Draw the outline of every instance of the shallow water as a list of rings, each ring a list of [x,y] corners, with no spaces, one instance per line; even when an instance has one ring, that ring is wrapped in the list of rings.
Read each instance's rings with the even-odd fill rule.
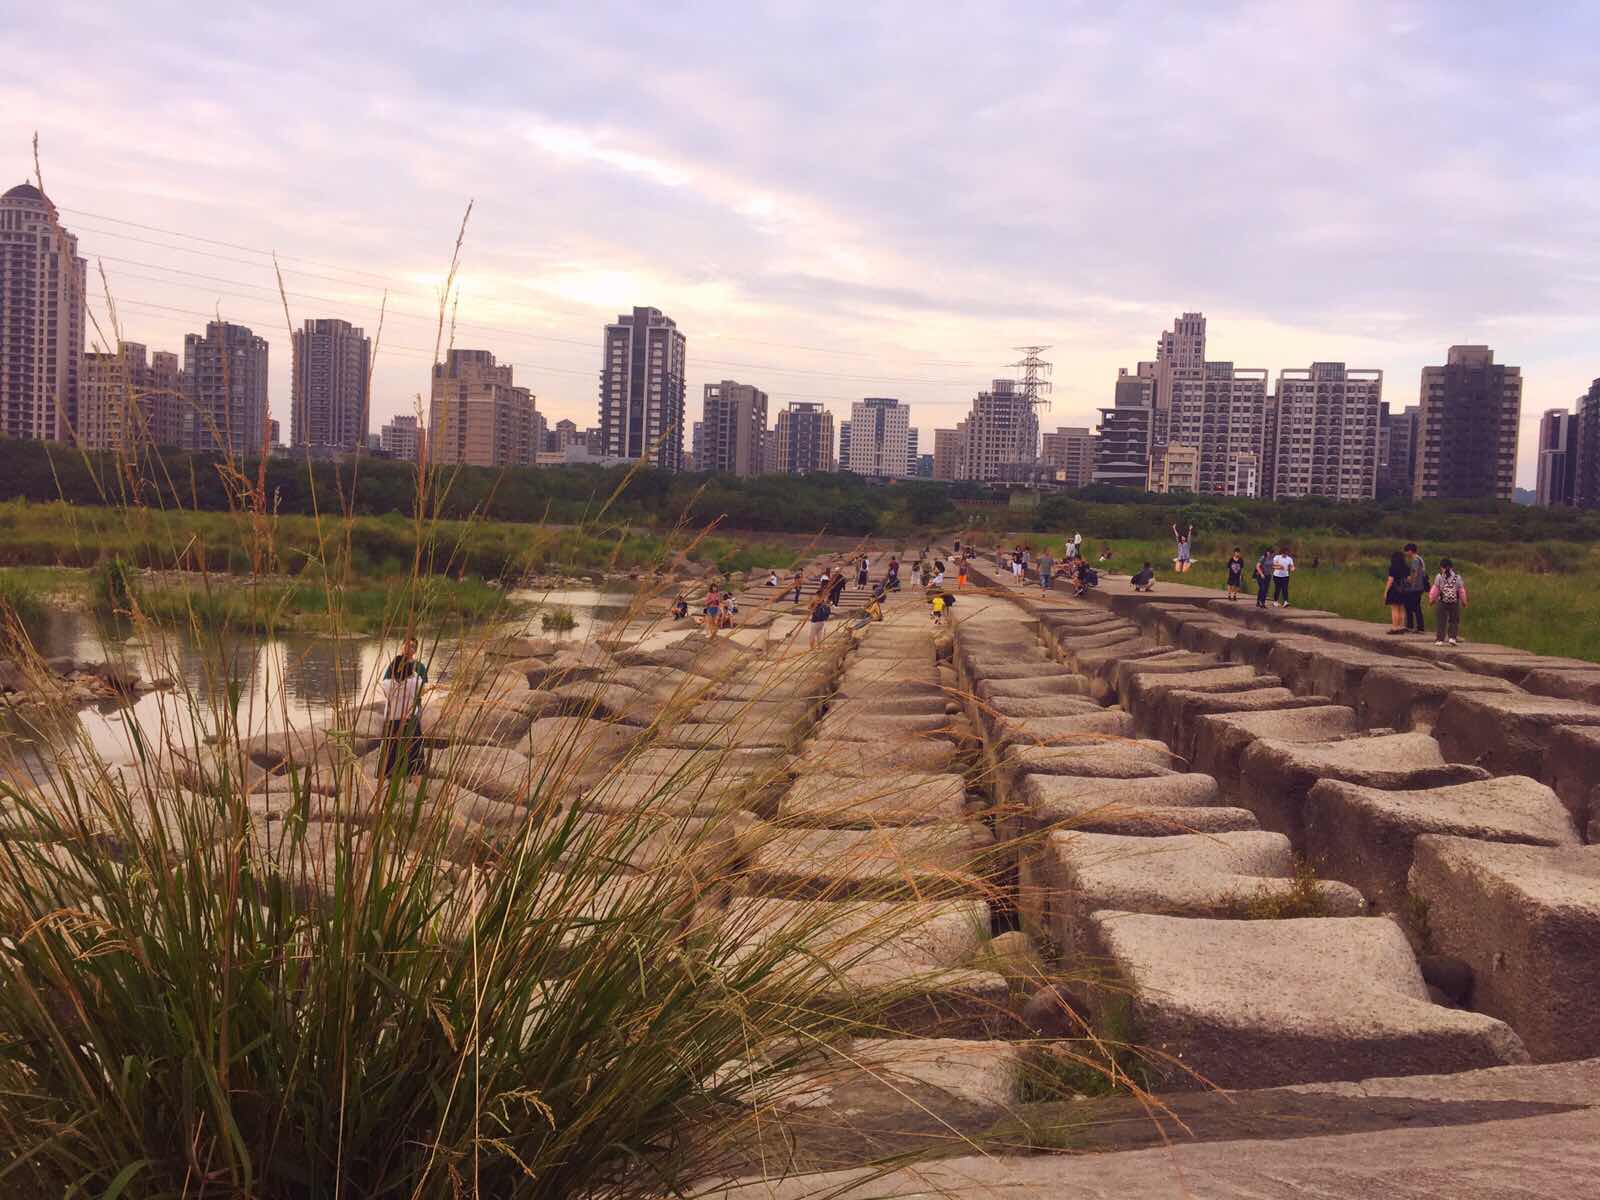
[[[53,613],[39,647],[46,658],[69,657],[82,662],[125,662],[147,680],[168,676],[178,685],[170,690],[149,692],[130,705],[89,706],[76,713],[77,729],[40,727],[37,714],[24,721],[0,719],[0,732],[28,766],[49,755],[46,743],[67,739],[80,729],[107,762],[125,762],[135,758],[135,735],[154,741],[178,737],[187,743],[210,734],[233,702],[239,727],[251,734],[291,727],[304,728],[328,718],[335,709],[376,701],[382,672],[399,648],[396,639],[292,634],[265,640],[228,634],[193,635],[189,629],[173,630],[159,646],[129,642],[127,628],[108,628],[88,613]],[[494,631],[578,644],[613,629],[627,616],[632,595],[583,589],[568,590],[512,593],[518,599],[570,612],[577,623],[568,631],[543,630],[539,609]],[[448,683],[458,641],[426,638],[419,653],[433,682]]]

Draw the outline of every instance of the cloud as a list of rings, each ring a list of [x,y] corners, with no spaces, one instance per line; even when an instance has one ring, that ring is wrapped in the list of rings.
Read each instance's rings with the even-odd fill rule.
[[[1453,343],[1488,340],[1527,376],[1526,412],[1571,401],[1585,372],[1580,347],[1600,344],[1600,166],[1590,149],[1600,102],[1589,59],[1600,15],[1357,0],[1319,5],[998,3],[973,9],[892,3],[826,11],[776,3],[517,7],[333,2],[311,13],[240,5],[200,29],[180,4],[33,6],[15,10],[1,31],[0,171],[23,177],[33,128],[43,133],[47,183],[91,253],[171,266],[224,282],[116,266],[129,334],[168,347],[218,306],[273,339],[276,406],[287,396],[288,345],[266,248],[294,257],[291,288],[345,306],[291,300],[294,318],[345,313],[372,326],[385,279],[392,293],[374,410],[396,412],[427,386],[438,286],[469,198],[459,335],[512,361],[550,415],[592,421],[601,325],[637,302],[664,308],[688,334],[691,400],[731,362],[774,393],[849,399],[890,389],[911,403],[926,441],[1028,341],[1052,344],[1059,391],[1046,423],[1085,424],[1109,398],[1116,368],[1150,356],[1157,333],[1180,310],[1206,310],[1217,356],[1277,370],[1331,357],[1383,369],[1391,402],[1413,403],[1418,372]],[[85,215],[111,216],[247,249],[145,232]],[[888,386],[858,376],[925,380]]]

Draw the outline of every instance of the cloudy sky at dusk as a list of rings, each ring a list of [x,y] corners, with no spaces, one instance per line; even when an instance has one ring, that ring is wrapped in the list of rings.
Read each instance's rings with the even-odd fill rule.
[[[663,308],[688,335],[690,419],[705,381],[736,377],[785,400],[896,395],[910,403],[925,446],[1026,343],[1051,344],[1058,392],[1043,424],[1092,424],[1119,367],[1150,356],[1158,331],[1183,309],[1207,313],[1211,357],[1274,370],[1328,358],[1383,371],[1391,405],[1416,403],[1419,370],[1453,343],[1486,342],[1526,373],[1520,483],[1532,486],[1534,429],[1542,409],[1569,405],[1600,372],[1600,6],[1533,3],[1101,4],[661,4],[265,6],[0,1],[0,186],[32,175],[30,138],[38,130],[45,187],[109,282],[124,337],[171,350],[212,314],[250,325],[272,341],[274,414],[287,423],[288,336],[268,256],[280,254],[291,319],[341,315],[374,331],[380,295],[390,292],[374,395],[375,419],[414,409],[434,353],[437,294],[469,199],[455,343],[510,359],[548,417],[593,424],[602,324],[635,303]]]

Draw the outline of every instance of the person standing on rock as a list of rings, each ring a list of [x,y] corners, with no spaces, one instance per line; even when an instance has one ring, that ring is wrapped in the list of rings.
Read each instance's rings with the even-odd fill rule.
[[[1047,545],[1038,560],[1037,565],[1042,590],[1050,590],[1052,586],[1055,563]]]
[[[1404,592],[1410,571],[1407,555],[1399,549],[1392,553],[1386,578],[1384,602],[1390,608],[1391,626],[1387,633],[1392,636],[1408,633],[1406,618],[1407,611]]]
[[[836,572],[832,580],[828,600],[830,607],[838,607],[841,602],[843,593],[847,584],[845,573],[841,570]]]
[[[821,645],[825,631],[825,625],[831,613],[831,608],[826,598],[819,596],[813,603],[809,617],[810,624],[809,645],[811,649],[815,650]]]
[[[967,586],[968,572],[968,564],[967,557],[958,551],[957,558],[957,577],[958,587],[963,589]]]
[[[1237,601],[1242,583],[1244,567],[1244,562],[1240,548],[1235,546],[1227,563],[1227,577],[1226,582],[1228,599]]]
[[[1273,600],[1276,607],[1285,608],[1289,606],[1290,577],[1295,569],[1295,563],[1288,545],[1283,545],[1272,560]]]
[[[1440,568],[1429,593],[1431,602],[1437,606],[1436,627],[1436,643],[1441,644],[1458,645],[1460,614],[1467,604],[1467,590],[1463,577],[1453,569],[1452,559],[1445,557],[1440,560]]]
[[[816,595],[823,598],[827,593],[829,589],[832,577],[829,569],[825,566],[819,578],[818,588]]]
[[[857,587],[864,588],[867,586],[869,578],[869,560],[867,556],[863,555],[858,565],[857,576]]]
[[[804,578],[802,568],[796,567],[793,572],[791,581],[793,586],[794,592],[793,603],[798,605],[801,601]]]
[[[408,652],[414,648],[414,640],[407,638],[408,651],[397,657],[381,684],[384,700],[384,722],[379,777],[385,780],[396,773],[402,778],[409,776],[420,765],[416,761],[421,739],[420,704],[425,678],[421,665]]]
[[[886,590],[899,590],[900,586],[899,574],[900,564],[897,556],[891,556],[887,569],[885,584]]]
[[[712,582],[708,590],[704,610],[704,624],[710,638],[714,639],[721,622],[722,606],[722,595],[716,582]]]
[[[1256,607],[1264,610],[1267,606],[1267,601],[1272,571],[1272,550],[1268,547],[1263,549],[1254,568],[1254,574],[1257,586],[1257,594]]]
[[[1406,629],[1420,634],[1426,632],[1422,602],[1423,596],[1428,590],[1427,566],[1415,543],[1407,543],[1405,547],[1408,563],[1408,574],[1403,592],[1406,620]]]

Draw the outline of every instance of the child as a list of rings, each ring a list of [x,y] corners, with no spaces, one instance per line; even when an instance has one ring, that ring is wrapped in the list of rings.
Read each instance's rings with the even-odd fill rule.
[[[680,620],[687,616],[688,610],[688,604],[686,599],[681,593],[676,599],[672,607],[672,617],[674,621]]]
[[[1145,561],[1141,570],[1132,577],[1134,591],[1147,592],[1153,591],[1153,584],[1154,574],[1150,563]]]
[[[1227,590],[1228,600],[1238,600],[1244,567],[1244,563],[1240,548],[1235,546],[1227,563]]]
[[[1431,602],[1437,607],[1436,628],[1436,644],[1457,645],[1461,612],[1467,605],[1467,590],[1463,577],[1453,570],[1452,559],[1445,557],[1440,560],[1440,570],[1435,579],[1429,594]]]
[[[930,602],[932,610],[932,622],[936,625],[942,625],[946,603],[942,593],[935,591],[931,597]]]

